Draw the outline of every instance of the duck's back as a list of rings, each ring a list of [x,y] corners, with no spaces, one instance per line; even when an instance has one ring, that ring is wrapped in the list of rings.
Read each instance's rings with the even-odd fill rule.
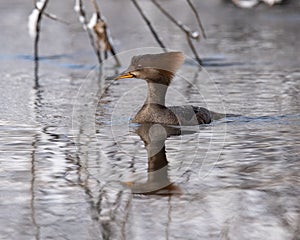
[[[211,122],[211,116],[210,112],[206,109],[202,107],[188,106],[173,106],[167,107],[157,104],[147,104],[142,107],[133,119],[132,122],[139,123],[158,123],[166,125],[192,125],[207,124]]]
[[[211,116],[209,110],[206,109],[202,107],[198,107],[190,105],[185,105],[183,106],[172,106],[168,107],[177,117],[179,119],[180,125],[190,125],[209,124],[211,121]]]

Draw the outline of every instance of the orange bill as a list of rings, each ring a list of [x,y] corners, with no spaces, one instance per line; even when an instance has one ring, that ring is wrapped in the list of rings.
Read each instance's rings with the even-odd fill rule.
[[[128,78],[133,78],[133,76],[130,72],[126,72],[124,73],[123,73],[120,75],[116,77],[115,76],[115,80],[123,79]]]

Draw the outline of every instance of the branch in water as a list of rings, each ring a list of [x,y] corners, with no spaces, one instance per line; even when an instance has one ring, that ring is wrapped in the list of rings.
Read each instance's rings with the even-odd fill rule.
[[[108,50],[114,58],[117,66],[120,66],[120,62],[117,56],[110,37],[109,36],[109,32],[105,20],[101,17],[101,13],[98,5],[96,1],[95,0],[91,0],[92,3],[94,8],[95,12],[91,19],[89,24],[88,25],[91,30],[92,28],[95,34],[96,34],[97,38],[96,42],[98,50],[101,52],[101,50],[102,50],[104,54],[104,58],[107,59],[108,55]]]
[[[38,72],[39,48],[38,48],[40,32],[40,27],[42,16],[43,15],[48,3],[48,0],[40,0],[35,2],[35,7],[30,15],[29,14],[28,25],[29,34],[33,39],[34,37],[34,60],[35,64],[34,68],[35,82],[35,88],[38,88],[39,85],[38,80]]]
[[[86,14],[84,10],[83,3],[82,5],[82,0],[76,0],[74,8],[75,12],[77,12],[79,15],[79,20],[82,24],[85,31],[86,30],[87,31],[90,42],[91,45],[95,52],[98,59],[99,64],[103,63],[102,62],[101,54],[98,47],[95,44],[95,42],[93,34],[91,31],[92,30],[88,28],[88,22],[86,18]]]
[[[194,32],[190,30],[188,26],[185,25],[178,21],[171,15],[155,0],[151,0],[156,7],[172,22],[186,34],[187,40],[188,43],[195,57],[197,62],[201,65],[202,63],[201,59],[200,59],[195,47],[191,39],[196,39],[198,40],[200,36],[198,32],[194,31]]]
[[[30,15],[29,14],[28,25],[29,34],[33,39],[34,37],[34,60],[38,60],[38,45],[39,41],[40,27],[42,16],[43,15],[48,3],[48,0],[42,0],[35,2],[35,7]]]
[[[160,38],[159,37],[159,36],[152,25],[152,24],[143,11],[140,6],[137,2],[136,0],[131,0],[136,8],[137,8],[138,12],[139,12],[143,19],[146,23],[155,39],[159,46],[165,51],[166,48],[164,44]]]
[[[101,19],[102,18],[101,15],[99,7],[96,1],[97,0],[91,0],[92,3],[95,11],[97,15],[97,18]]]
[[[52,20],[57,21],[64,24],[69,25],[70,23],[64,20],[59,18],[55,15],[51,13],[44,12],[43,14],[47,17]]]
[[[186,38],[187,36],[187,41],[195,57],[197,62],[201,65],[202,65],[202,61],[199,56],[191,39],[187,33]]]
[[[206,35],[205,30],[203,26],[199,15],[194,5],[191,0],[187,0],[187,2],[192,10],[197,20],[198,25],[201,31],[204,38],[206,39]]]
[[[185,33],[191,38],[194,39],[199,39],[200,36],[198,32],[196,31],[191,31],[188,26],[185,25],[178,21],[170,14],[155,0],[151,0],[156,7],[172,22]]]

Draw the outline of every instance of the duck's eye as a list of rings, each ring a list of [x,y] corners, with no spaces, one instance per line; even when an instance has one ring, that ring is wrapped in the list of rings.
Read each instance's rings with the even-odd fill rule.
[[[136,78],[136,75],[132,72],[129,73],[131,74],[133,78]]]

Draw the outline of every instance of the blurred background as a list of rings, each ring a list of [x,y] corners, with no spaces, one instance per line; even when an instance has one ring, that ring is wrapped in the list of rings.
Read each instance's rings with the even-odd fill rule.
[[[299,204],[300,184],[300,92],[299,49],[300,1],[292,0],[271,7],[263,3],[249,9],[239,8],[227,0],[193,1],[206,31],[207,39],[193,42],[203,64],[204,70],[191,60],[194,56],[183,33],[173,24],[149,1],[138,1],[143,10],[151,21],[167,48],[184,52],[189,59],[179,72],[188,82],[176,78],[167,96],[169,104],[190,104],[209,107],[213,111],[228,112],[242,115],[242,117],[217,121],[207,126],[189,129],[189,134],[176,134],[165,140],[165,150],[162,154],[168,162],[168,167],[162,178],[169,183],[173,183],[170,188],[150,194],[134,194],[131,188],[135,183],[157,181],[148,171],[148,158],[143,139],[145,133],[127,122],[137,107],[142,105],[145,95],[145,83],[138,80],[125,80],[121,82],[107,82],[98,75],[97,58],[74,9],[74,1],[50,0],[46,10],[64,20],[67,24],[42,17],[39,47],[39,78],[34,76],[33,40],[27,32],[28,17],[34,8],[33,1],[10,0],[1,2],[0,70],[0,239],[242,239],[300,239],[300,208]],[[123,70],[137,48],[150,52],[148,47],[159,47],[138,12],[130,0],[98,1],[102,13],[106,19],[116,52],[120,53],[121,67],[115,67],[112,59],[105,61],[104,68],[106,76]],[[194,29],[199,27],[186,2],[181,0],[158,1],[179,21]],[[89,20],[93,11],[89,1],[84,1]]]

